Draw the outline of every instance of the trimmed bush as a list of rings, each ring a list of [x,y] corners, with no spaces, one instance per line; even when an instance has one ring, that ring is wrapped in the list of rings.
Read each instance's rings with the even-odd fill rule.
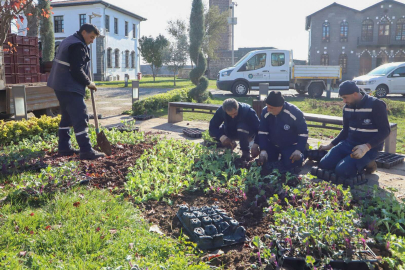
[[[48,134],[57,134],[61,117],[59,116],[54,118],[46,116],[42,116],[41,118],[32,118],[28,120],[18,121],[14,121],[4,122],[2,119],[0,122],[0,146],[14,141],[17,141],[37,135]]]
[[[162,109],[167,108],[169,102],[192,102],[192,98],[189,95],[188,89],[177,89],[166,92],[166,93],[158,94],[139,101],[134,102],[133,107],[133,115],[142,115],[142,114]]]

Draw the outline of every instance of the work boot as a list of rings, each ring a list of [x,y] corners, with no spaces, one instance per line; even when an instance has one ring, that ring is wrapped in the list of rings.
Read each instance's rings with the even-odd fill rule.
[[[241,156],[242,160],[246,161],[250,161],[250,157],[251,159],[250,155],[250,151],[242,151],[242,158]]]
[[[80,153],[80,159],[83,160],[93,160],[97,159],[101,157],[105,157],[105,154],[97,151],[93,149],[90,152]]]
[[[59,150],[58,153],[58,155],[61,157],[65,157],[69,156],[78,155],[80,154],[80,151],[76,149],[72,148],[68,150],[61,150],[63,151]]]
[[[366,174],[370,174],[374,173],[377,169],[377,163],[374,161],[372,161],[366,166],[365,171]]]

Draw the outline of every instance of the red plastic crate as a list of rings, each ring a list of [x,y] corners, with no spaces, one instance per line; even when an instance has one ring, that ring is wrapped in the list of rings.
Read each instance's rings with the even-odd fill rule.
[[[5,76],[6,80],[6,84],[14,84],[18,83],[16,81],[16,75],[8,75],[6,74]]]
[[[14,64],[15,62],[15,55],[11,54],[5,54],[4,57],[4,62],[6,65],[9,64]]]
[[[39,74],[40,76],[40,82],[47,82],[47,74]]]
[[[39,64],[39,60],[38,56],[24,56],[16,55],[15,59],[16,59],[15,63],[18,64],[34,65],[38,65]]]
[[[17,52],[19,56],[38,56],[38,48],[34,47],[26,46],[21,46],[21,45],[17,47]]]
[[[10,75],[15,73],[15,64],[5,64],[5,74],[6,74]]]
[[[32,80],[31,81],[32,83],[36,83],[40,82],[40,75],[38,74],[32,74],[31,77]]]
[[[32,74],[17,74],[16,81],[16,83],[32,83]]]
[[[39,73],[39,65],[30,65],[16,64],[15,71],[15,73],[24,74],[30,74]]]
[[[29,37],[29,46],[37,47],[39,46],[38,41],[38,37]]]

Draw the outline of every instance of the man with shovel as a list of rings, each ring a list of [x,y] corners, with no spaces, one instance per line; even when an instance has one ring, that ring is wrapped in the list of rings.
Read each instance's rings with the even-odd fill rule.
[[[85,160],[93,160],[105,156],[104,154],[94,150],[91,145],[88,133],[88,119],[87,108],[84,99],[86,86],[92,90],[97,91],[95,84],[91,81],[90,60],[90,51],[88,47],[100,33],[98,29],[92,24],[84,24],[77,33],[68,37],[62,41],[57,51],[47,85],[54,90],[59,101],[62,115],[58,133],[59,137],[58,150],[60,156],[70,156],[80,153],[80,159]],[[77,141],[81,151],[72,148],[69,134],[71,125],[73,126]]]

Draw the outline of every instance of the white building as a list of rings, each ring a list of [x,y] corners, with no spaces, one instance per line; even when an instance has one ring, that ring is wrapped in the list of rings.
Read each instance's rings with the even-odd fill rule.
[[[92,23],[99,29],[101,34],[96,40],[91,47],[92,51],[92,68],[95,81],[112,80],[123,80],[127,76],[131,79],[135,79],[140,69],[140,56],[138,50],[138,40],[140,36],[140,23],[146,19],[131,12],[102,0],[68,0],[66,1],[52,2],[53,12],[53,18],[55,37],[55,45],[58,46],[63,39],[75,33],[83,23]]]

